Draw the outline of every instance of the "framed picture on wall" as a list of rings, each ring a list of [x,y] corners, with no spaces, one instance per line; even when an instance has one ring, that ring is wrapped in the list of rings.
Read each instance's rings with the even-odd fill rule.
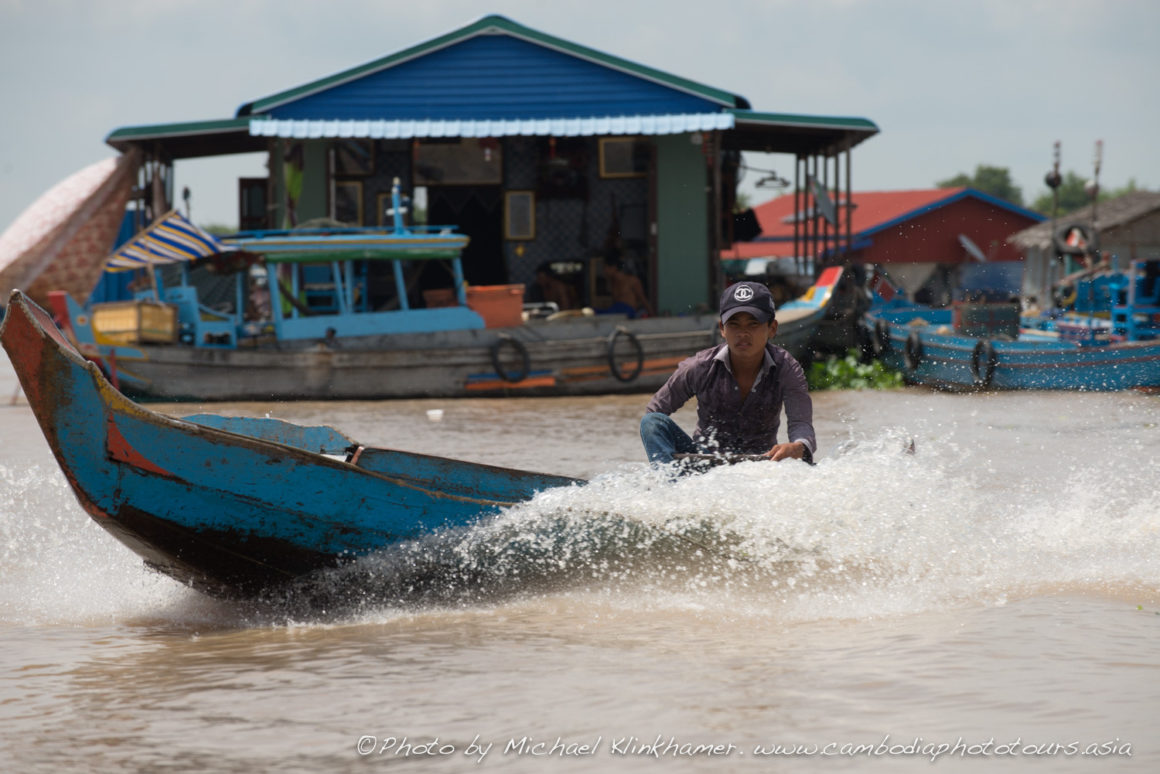
[[[600,138],[599,143],[599,154],[600,176],[604,178],[624,178],[643,177],[647,175],[649,160],[649,147],[644,141],[634,137]]]
[[[374,172],[374,146],[373,141],[366,139],[342,139],[335,142],[335,176],[368,176]]]
[[[334,218],[342,223],[359,226],[363,225],[363,186],[361,181],[336,181],[334,185]]]
[[[413,181],[414,186],[471,185],[497,185],[503,182],[503,145],[497,138],[441,138],[420,140],[413,151]]]
[[[509,240],[533,240],[535,236],[535,193],[531,191],[506,191],[505,196],[504,221],[505,225],[505,238]]]

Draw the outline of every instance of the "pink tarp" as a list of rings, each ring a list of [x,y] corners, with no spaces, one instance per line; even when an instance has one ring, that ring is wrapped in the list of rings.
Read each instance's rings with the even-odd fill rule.
[[[6,300],[12,289],[20,288],[40,304],[46,304],[48,290],[64,290],[82,301],[86,299],[99,279],[105,257],[111,252],[136,176],[140,156],[133,152],[90,165],[55,185],[36,200],[0,235],[0,301]]]

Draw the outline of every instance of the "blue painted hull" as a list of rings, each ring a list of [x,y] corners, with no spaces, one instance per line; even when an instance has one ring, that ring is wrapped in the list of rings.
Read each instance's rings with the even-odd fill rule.
[[[463,527],[548,488],[576,484],[577,480],[389,450],[362,448],[327,428],[307,429],[276,423],[207,417],[177,419],[145,410],[113,389],[97,367],[73,349],[45,312],[14,291],[0,334],[47,441],[81,504],[93,518],[155,568],[198,589],[220,596],[252,596],[318,571],[443,528]]]
[[[1088,346],[1029,331],[1023,331],[1017,340],[981,339],[955,334],[950,325],[950,312],[946,310],[907,307],[894,310],[872,310],[865,319],[877,356],[885,365],[903,372],[910,383],[953,389],[1019,390],[1023,389],[1108,391],[1160,387],[1160,340],[1152,340]]]

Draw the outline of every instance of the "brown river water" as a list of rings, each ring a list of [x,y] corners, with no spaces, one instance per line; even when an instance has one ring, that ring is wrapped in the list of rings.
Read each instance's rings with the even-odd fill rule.
[[[1160,398],[1134,393],[949,395],[920,390],[816,393],[818,465],[745,463],[668,483],[646,469],[636,427],[647,397],[154,406],[163,412],[255,414],[336,426],[360,442],[591,479],[587,486],[552,491],[466,531],[369,558],[329,580],[346,592],[338,604],[232,604],[209,599],[147,569],[84,514],[58,470],[3,358],[0,374],[0,771],[395,772],[1022,770],[1061,772],[1159,771],[1160,759]],[[422,570],[435,560],[444,570],[432,581]],[[695,419],[690,406],[677,416],[688,428]]]

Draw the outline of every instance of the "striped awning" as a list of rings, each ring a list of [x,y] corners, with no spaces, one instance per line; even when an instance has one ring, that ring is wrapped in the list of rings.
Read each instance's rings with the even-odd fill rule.
[[[152,265],[160,265],[191,261],[234,250],[224,245],[217,239],[185,218],[180,212],[173,210],[136,235],[133,239],[123,245],[105,260],[105,270],[111,272],[134,270]]]
[[[256,118],[250,121],[249,132],[253,136],[301,139],[346,138],[395,139],[464,137],[545,136],[665,135],[699,131],[732,129],[736,119],[731,112],[558,118],[505,119],[389,120],[342,120]]]

